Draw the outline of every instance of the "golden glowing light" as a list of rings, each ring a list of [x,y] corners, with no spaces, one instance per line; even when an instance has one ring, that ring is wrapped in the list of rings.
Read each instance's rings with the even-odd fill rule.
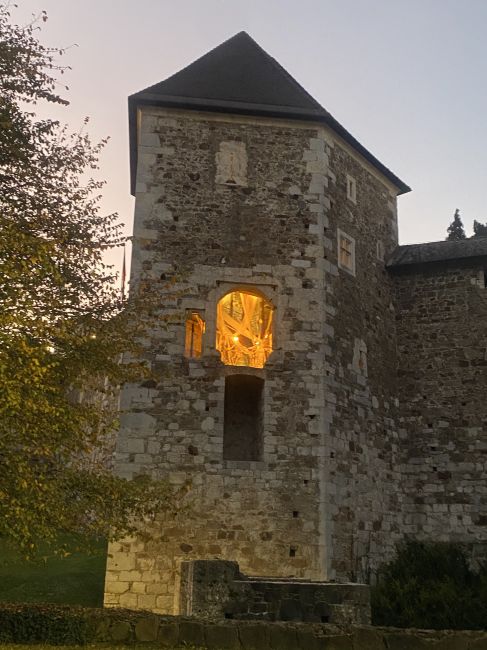
[[[272,350],[272,320],[273,312],[272,305],[263,297],[243,291],[235,291],[226,295],[219,301],[217,309],[217,334],[216,347],[220,351],[222,360],[226,365],[243,366],[262,368],[265,364]]]
[[[205,322],[197,312],[194,312],[189,315],[186,321],[185,336],[185,356],[191,358],[191,357],[196,358],[200,357],[202,353],[202,349],[203,335],[205,331]]]

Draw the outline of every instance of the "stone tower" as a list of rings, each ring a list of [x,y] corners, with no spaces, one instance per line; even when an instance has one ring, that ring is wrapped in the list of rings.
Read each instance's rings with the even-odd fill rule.
[[[400,535],[399,454],[395,425],[397,408],[395,324],[391,281],[383,261],[397,246],[396,197],[410,189],[369,152],[243,31],[169,79],[129,97],[132,185],[136,199],[131,280],[144,278],[161,288],[161,316],[168,317],[147,339],[147,358],[155,378],[148,384],[126,386],[122,395],[122,418],[116,457],[117,473],[128,478],[142,472],[165,478],[175,487],[187,486],[191,510],[174,520],[160,517],[151,540],[134,539],[111,545],[105,603],[177,614],[180,565],[185,560],[215,558],[237,561],[244,572],[256,576],[293,577],[309,580],[357,580],[367,575]],[[178,297],[170,297],[167,283],[177,276]]]

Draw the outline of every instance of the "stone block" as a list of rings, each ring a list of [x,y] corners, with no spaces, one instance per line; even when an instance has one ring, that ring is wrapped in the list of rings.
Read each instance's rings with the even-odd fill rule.
[[[319,636],[315,634],[311,630],[299,628],[297,633],[298,639],[298,648],[301,650],[323,650],[325,641],[325,637],[322,635]]]
[[[310,142],[309,145],[311,150],[316,152],[320,152],[324,151],[325,147],[325,142],[324,138],[310,138]]]
[[[135,568],[135,556],[131,554],[125,553],[114,553],[110,563],[110,569],[113,571],[117,570],[120,571],[129,571]]]
[[[168,590],[168,586],[167,583],[160,582],[156,582],[151,584],[146,585],[146,593],[148,594],[152,594],[158,596],[162,594],[166,594]]]
[[[156,608],[156,596],[149,594],[140,594],[138,597],[137,608],[152,611]]]
[[[157,616],[152,616],[139,620],[135,625],[135,637],[137,641],[146,642],[152,642],[157,640],[158,636],[159,622]]]
[[[238,630],[237,626],[228,624],[227,625],[209,624],[205,627],[205,642],[209,648],[217,648],[223,650],[240,650],[241,646],[239,639]]]
[[[132,609],[136,609],[138,601],[138,595],[133,593],[125,593],[120,596],[119,602],[121,607]]]
[[[354,650],[353,639],[352,635],[328,635],[322,638],[322,644],[321,648],[324,650]]]
[[[269,631],[269,647],[273,650],[295,650],[299,647],[297,633],[295,627],[282,625],[276,623],[271,625]]]
[[[260,650],[264,648],[269,648],[269,625],[262,623],[239,623],[239,637],[243,650]]]
[[[190,645],[203,646],[205,642],[205,626],[202,622],[194,620],[184,619],[179,622],[179,634],[178,638],[181,645]]]
[[[400,632],[389,634],[385,632],[384,636],[385,645],[388,650],[416,650],[431,649],[431,645],[425,637],[420,637],[412,633]]]
[[[353,650],[383,650],[386,648],[382,632],[378,630],[368,627],[356,628],[353,631]]]
[[[128,591],[129,587],[129,582],[107,582],[105,587],[106,593],[117,594],[122,594]]]
[[[178,622],[175,618],[174,620],[164,620],[160,621],[158,629],[157,645],[164,647],[173,647],[178,645],[179,639],[179,626]]]
[[[469,643],[470,639],[468,635],[464,633],[452,633],[442,636],[434,646],[434,650],[468,650],[472,647]],[[485,647],[487,649],[487,643]]]
[[[102,642],[107,642],[111,640],[110,629],[112,622],[107,616],[107,618],[100,620],[96,623],[93,641]]]
[[[159,135],[154,133],[146,132],[141,134],[140,146],[145,147],[160,147],[160,140]]]
[[[112,623],[110,627],[110,636],[113,641],[122,642],[131,640],[132,633],[131,626],[129,622],[125,621],[117,621]]]

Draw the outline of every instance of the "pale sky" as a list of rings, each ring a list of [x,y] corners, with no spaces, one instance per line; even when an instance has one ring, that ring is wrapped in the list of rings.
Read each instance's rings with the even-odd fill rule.
[[[107,181],[103,201],[104,210],[118,212],[128,235],[131,231],[134,201],[129,192],[129,170],[127,96],[167,77],[241,30],[245,30],[272,56],[278,60],[334,117],[380,160],[412,188],[412,192],[399,198],[400,243],[411,243],[444,239],[455,209],[459,207],[468,235],[474,219],[487,223],[487,0],[241,0],[17,0],[20,7],[12,12],[15,22],[22,23],[45,8],[50,20],[42,26],[40,37],[45,45],[70,48],[62,61],[73,68],[62,78],[71,89],[65,94],[71,103],[69,109],[49,109],[48,114],[67,123],[73,131],[79,129],[85,116],[90,116],[89,131],[95,139],[110,135],[111,139],[101,159],[101,177]],[[120,254],[112,258],[119,266]]]

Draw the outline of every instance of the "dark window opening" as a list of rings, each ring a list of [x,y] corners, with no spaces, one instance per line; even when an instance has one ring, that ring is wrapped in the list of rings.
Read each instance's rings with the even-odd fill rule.
[[[485,270],[483,274],[483,284],[484,288],[487,288],[487,270]]]
[[[264,379],[250,375],[232,375],[226,377],[225,384],[223,456],[224,460],[249,461],[256,461],[261,459],[262,455],[263,422],[263,399],[262,399]]]
[[[299,512],[297,511],[293,511],[293,518],[298,518],[299,516]]]
[[[296,553],[297,549],[294,547],[290,547],[289,552],[289,556],[292,557],[296,557]]]

